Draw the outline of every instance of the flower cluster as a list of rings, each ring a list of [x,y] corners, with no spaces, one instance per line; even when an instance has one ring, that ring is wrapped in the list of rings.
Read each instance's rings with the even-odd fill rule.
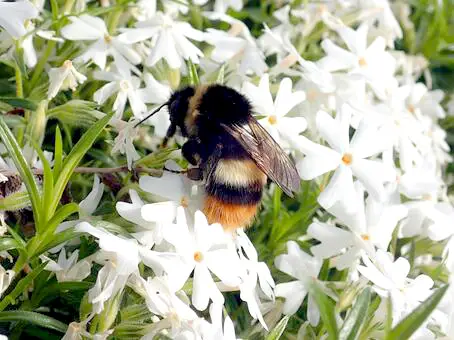
[[[454,279],[454,208],[445,169],[452,160],[441,120],[454,113],[453,99],[445,107],[444,92],[432,87],[427,59],[395,50],[395,41],[404,37],[401,24],[409,21],[410,5],[382,0],[310,2],[295,5],[283,0],[273,7],[273,19],[253,30],[240,19],[244,4],[238,0],[172,0],[102,1],[51,1],[51,11],[40,1],[0,2],[0,60],[14,67],[18,54],[26,64],[16,68],[17,95],[24,96],[19,70],[27,67],[33,72],[24,89],[41,103],[25,131],[43,146],[47,121],[56,118],[69,134],[72,128],[89,125],[112,111],[110,161],[103,162],[131,170],[131,177],[95,177],[92,191],[78,204],[79,218],[62,222],[54,234],[62,239],[39,254],[45,270],[55,274],[55,283],[92,282],[80,304],[80,317],[68,326],[64,339],[136,336],[151,340],[159,334],[175,339],[231,339],[265,333],[293,314],[298,328],[288,332],[325,331],[317,294],[319,288],[343,310],[351,308],[360,290],[369,285],[376,296],[376,308],[363,337],[383,338],[386,328],[398,325],[440,287]],[[225,230],[219,223],[209,224],[203,212],[204,183],[192,181],[184,173],[185,162],[177,148],[162,150],[158,146],[169,125],[168,113],[164,109],[140,126],[136,125],[147,113],[166,102],[173,91],[186,84],[220,82],[241,92],[251,103],[257,120],[294,161],[304,190],[293,200],[284,200],[273,184],[265,190],[263,207],[252,230]],[[431,315],[419,325],[413,336],[422,340],[454,335],[453,291],[452,287]],[[36,145],[26,142],[22,151],[30,165],[38,169],[62,166],[61,161],[37,160]],[[0,296],[9,290],[16,272],[0,265]],[[0,158],[1,171],[16,172],[13,156]],[[0,233],[20,237],[7,225],[2,211]],[[145,169],[150,172],[166,164],[161,176],[138,174]],[[339,314],[335,321],[340,328],[349,314]],[[237,319],[235,309],[243,310],[247,321]],[[12,181],[0,172],[0,182]],[[89,154],[96,160],[105,151]],[[14,261],[7,251],[0,255]],[[172,145],[182,145],[178,136]],[[29,190],[23,186],[13,192]]]

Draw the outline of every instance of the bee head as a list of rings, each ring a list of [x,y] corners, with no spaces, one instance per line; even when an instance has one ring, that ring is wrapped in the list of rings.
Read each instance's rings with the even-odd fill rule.
[[[174,124],[179,127],[183,135],[187,135],[184,121],[186,116],[188,112],[190,98],[194,95],[195,91],[194,87],[186,87],[173,93],[168,102],[168,109],[170,117],[170,121]]]
[[[170,117],[170,121],[176,126],[180,127],[184,136],[186,134],[186,130],[184,124],[184,120],[186,115],[188,111],[189,103],[190,98],[194,95],[195,91],[194,87],[187,87],[177,91],[172,94],[168,101],[163,104],[156,109],[147,116],[138,122],[135,126],[136,127],[142,123],[161,110],[165,106],[167,106]]]

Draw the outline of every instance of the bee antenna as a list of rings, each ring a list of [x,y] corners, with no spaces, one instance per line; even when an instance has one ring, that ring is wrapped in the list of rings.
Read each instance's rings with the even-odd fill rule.
[[[164,106],[168,105],[168,102],[166,102],[160,106],[147,116],[141,120],[136,124],[133,126],[136,127],[148,119],[156,113],[160,111]]]

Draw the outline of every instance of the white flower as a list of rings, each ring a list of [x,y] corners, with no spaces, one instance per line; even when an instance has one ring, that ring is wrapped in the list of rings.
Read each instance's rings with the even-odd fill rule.
[[[293,241],[287,241],[287,254],[279,255],[275,260],[275,265],[278,269],[298,280],[285,283],[276,284],[275,292],[276,296],[285,298],[285,303],[283,309],[284,314],[290,315],[297,312],[308,292],[310,286],[314,280],[317,280],[322,264],[322,260],[311,256],[301,250],[297,243]],[[316,325],[319,321],[320,315],[315,302],[311,296],[309,296],[308,303],[307,317],[312,325]]]
[[[45,268],[45,270],[51,271],[56,273],[56,277],[58,282],[72,281],[81,281],[90,275],[91,269],[91,262],[86,259],[77,262],[79,251],[75,250],[70,257],[66,258],[66,252],[64,246],[60,253],[58,259],[58,263],[52,260],[43,255],[40,257],[42,261],[49,261]]]
[[[94,314],[91,314],[84,320],[80,322],[71,322],[68,326],[68,328],[65,334],[62,338],[61,340],[81,340],[85,337],[88,337],[92,335],[86,330],[88,322],[93,318]]]
[[[422,83],[414,83],[416,84],[406,85],[411,89],[406,100],[406,106],[408,111],[413,114],[420,115],[424,115],[432,117],[436,119],[440,118],[444,118],[446,114],[443,108],[440,104],[444,97],[443,91],[437,90],[429,91],[426,86]]]
[[[151,38],[155,44],[147,60],[147,66],[154,66],[158,61],[164,58],[171,68],[180,68],[182,64],[183,59],[190,60],[194,63],[199,63],[199,57],[204,56],[200,50],[188,40],[188,38],[198,41],[202,41],[204,37],[203,32],[195,29],[187,22],[175,21],[169,15],[159,12],[149,20],[138,22],[135,29],[125,29],[123,34],[119,35],[120,40],[130,43],[134,43],[146,40]]]
[[[190,322],[197,319],[197,314],[184,302],[180,299],[170,287],[168,278],[164,277],[156,277],[145,280],[139,276],[138,278],[144,289],[143,295],[145,296],[147,306],[151,312],[162,318],[157,322],[156,322],[149,328],[147,333],[143,339],[153,339],[158,332],[164,329],[170,329],[170,334],[171,338],[175,338]]]
[[[348,47],[349,51],[338,46],[328,39],[323,40],[321,45],[327,55],[317,62],[320,67],[331,72],[342,70],[348,71],[352,74],[357,74],[363,76],[371,87],[380,98],[385,98],[385,90],[389,85],[395,81],[393,77],[396,65],[394,58],[387,52],[385,52],[385,40],[381,37],[376,38],[368,47],[367,42],[368,24],[362,24],[356,31],[346,26],[341,27],[337,31]]]
[[[117,202],[116,209],[120,216],[129,221],[135,224],[140,228],[138,232],[134,233],[133,235],[138,241],[149,249],[151,249],[155,243],[160,244],[163,237],[162,233],[162,229],[157,224],[153,222],[149,222],[142,218],[141,211],[142,208],[145,204],[141,199],[138,194],[135,190],[129,190],[129,194],[131,203],[123,202]]]
[[[179,208],[177,220],[176,224],[167,227],[164,234],[165,239],[175,247],[175,252],[181,256],[184,266],[178,273],[174,272],[172,279],[184,284],[192,272],[194,272],[193,281],[192,302],[195,308],[199,310],[205,310],[210,299],[214,302],[223,304],[224,300],[211,275],[212,271],[225,285],[236,287],[240,282],[240,266],[238,257],[233,248],[228,247],[227,236],[220,224],[209,225],[205,217],[202,212],[197,211],[194,216],[194,226],[193,231],[189,229],[183,209]]]
[[[444,202],[439,202],[433,206],[433,208],[428,211],[426,216],[430,220],[428,230],[428,235],[432,240],[439,241],[448,238],[454,234],[454,226],[452,222],[454,221],[454,207],[450,203]]]
[[[209,326],[207,330],[203,331],[203,339],[210,340],[236,340],[235,331],[234,326],[232,321],[227,314],[225,318],[224,323],[222,323],[222,305],[220,304],[212,303],[209,308],[210,317],[212,322]]]
[[[71,60],[66,60],[61,67],[57,68],[51,68],[48,73],[49,73],[49,78],[48,99],[51,99],[56,96],[59,91],[62,90],[70,89],[74,91],[78,85],[83,83],[87,78],[76,70]]]
[[[364,190],[358,182],[355,182],[356,200],[358,207],[355,213],[350,214],[346,212],[342,204],[338,203],[331,207],[328,212],[338,218],[339,222],[348,227],[351,230],[344,230],[328,223],[314,222],[308,228],[307,234],[321,242],[320,244],[311,247],[311,251],[317,258],[329,258],[333,257],[332,262],[339,270],[342,270],[354,266],[362,254],[366,251],[372,257],[375,253],[375,247],[386,250],[391,240],[393,231],[400,220],[402,220],[407,214],[407,210],[404,205],[384,204],[376,201],[370,195],[364,203]]]
[[[25,23],[25,27],[27,31],[27,33],[30,33],[29,35],[23,39],[21,46],[23,48],[24,56],[24,60],[27,66],[31,68],[35,66],[37,63],[37,54],[33,44],[33,33],[31,33],[35,28],[35,25],[30,21],[26,21]]]
[[[214,6],[214,11],[216,12],[225,13],[229,7],[233,8],[236,11],[240,11],[243,7],[243,0],[216,0]]]
[[[81,56],[77,57],[75,61],[80,60],[85,63],[91,60],[102,69],[105,69],[107,56],[112,55],[118,68],[131,68],[130,63],[134,65],[139,63],[141,59],[128,42],[124,42],[117,37],[109,36],[105,22],[100,18],[84,14],[79,17],[69,17],[72,23],[62,28],[61,33],[65,39],[72,40],[94,41]]]
[[[89,290],[89,295],[88,299],[93,305],[93,311],[98,315],[104,308],[104,303],[123,289],[129,277],[133,273],[138,272],[138,265],[140,261],[138,243],[132,239],[126,239],[116,236],[101,228],[96,228],[86,222],[82,222],[76,226],[75,230],[79,232],[85,232],[90,234],[97,238],[102,251],[98,253],[97,262],[105,263],[104,267],[100,270],[94,287]]]
[[[146,85],[145,88],[138,89],[138,94],[143,101],[145,103],[162,104],[169,100],[172,91],[169,85],[160,83],[153,77],[151,73],[144,73],[144,80]],[[168,129],[170,123],[167,106],[164,106],[159,112],[155,114],[144,122],[143,124],[146,124],[154,126],[154,136],[161,138],[165,136]],[[149,111],[154,111],[155,107]]]
[[[349,132],[351,117],[351,111],[345,104],[335,119],[325,112],[319,111],[316,117],[317,128],[320,134],[327,142],[331,148],[322,145],[316,144],[301,136],[295,144],[306,156],[302,161],[298,162],[297,167],[302,179],[309,180],[332,170],[336,170],[329,183],[319,196],[318,201],[324,208],[329,208],[339,201],[345,202],[346,209],[351,212],[356,210],[354,195],[353,175],[357,177],[369,194],[377,200],[384,201],[385,195],[384,183],[395,178],[393,169],[380,161],[367,159],[378,154],[390,147],[386,130],[378,127],[365,119],[361,121],[350,142]]]
[[[264,60],[264,55],[249,31],[248,27],[242,22],[227,15],[212,12],[204,14],[211,20],[221,20],[228,23],[232,26],[228,32],[211,28],[207,29],[205,40],[214,47],[210,57],[217,63],[231,62],[234,66],[238,64],[237,71],[240,75],[244,75],[254,73],[261,76],[268,68]]]
[[[158,0],[138,0],[135,5],[135,7],[131,11],[134,16],[138,21],[142,21],[150,19],[154,16],[156,15],[157,1]]]
[[[0,237],[4,236],[8,229],[6,228],[8,227],[5,221],[5,213],[4,211],[0,211]],[[0,183],[2,183],[8,181],[8,178],[5,176],[0,174]],[[0,254],[2,253],[1,251]]]
[[[263,74],[258,87],[249,82],[244,82],[242,91],[252,103],[254,107],[254,112],[260,116],[266,116],[258,121],[267,129],[276,142],[280,143],[282,138],[284,139],[291,140],[305,130],[306,126],[306,120],[302,117],[288,117],[287,114],[297,105],[304,101],[306,94],[302,91],[298,91],[292,92],[292,82],[290,78],[284,78],[280,83],[278,91],[274,103],[273,101],[269,86],[269,74]]]
[[[259,321],[265,329],[268,329],[262,315],[261,306],[261,302],[259,296],[265,295],[267,299],[274,300],[274,291],[275,283],[267,266],[264,262],[258,262],[258,254],[252,243],[242,229],[237,229],[237,236],[235,239],[236,245],[241,263],[244,267],[244,273],[242,277],[242,282],[239,287],[240,289],[240,298],[248,304],[248,309],[251,316]]]
[[[170,223],[174,221],[177,214],[177,208],[181,206],[193,213],[201,206],[200,197],[201,196],[193,193],[197,189],[192,181],[185,176],[164,171],[162,177],[142,176],[139,181],[139,185],[141,189],[165,200],[164,202],[152,203],[144,205],[141,210],[141,215],[143,219],[149,222],[155,222]],[[171,166],[169,167],[174,169],[179,171],[179,167]],[[169,162],[165,165],[167,167],[173,163]]]
[[[170,98],[172,91],[169,85],[165,85],[159,82],[155,79],[151,73],[148,72],[144,74],[144,79],[146,87],[138,90],[141,97],[144,102],[147,103],[161,104],[165,102]]]
[[[374,36],[383,36],[387,41],[388,46],[393,47],[394,41],[398,38],[402,38],[402,30],[399,23],[395,17],[391,8],[391,3],[386,0],[360,0],[359,4],[363,12],[362,16],[366,16],[365,22],[368,22]]]
[[[0,264],[0,295],[2,295],[4,291],[6,291],[13,279],[15,275],[15,272],[12,270],[5,270]]]
[[[303,24],[299,24],[298,27],[297,33],[303,36],[307,36],[311,33],[318,23],[322,22],[332,29],[334,29],[339,26],[338,19],[330,13],[335,13],[337,17],[341,17],[345,7],[352,5],[348,2],[338,1],[320,1],[322,2],[306,3],[299,8],[298,7],[292,10],[292,15],[303,20]]]
[[[100,182],[100,177],[96,173],[94,176],[92,189],[88,195],[79,203],[79,213],[80,217],[92,215],[98,206],[100,202],[104,192],[104,184]]]
[[[136,119],[132,118],[129,122],[125,122],[121,120],[118,120],[117,129],[118,127],[118,134],[114,141],[114,145],[111,151],[113,153],[120,152],[120,154],[125,154],[127,159],[127,165],[129,170],[133,169],[132,168],[132,163],[140,158],[140,156],[135,149],[133,142],[134,139],[137,135],[137,130],[134,126],[138,123]]]
[[[12,2],[0,0],[0,26],[4,28],[8,33],[16,39],[26,34],[27,31],[24,24],[27,19],[36,18],[39,13],[35,6],[34,6],[28,1],[18,1]]]
[[[371,118],[382,122],[388,131],[387,139],[391,141],[395,150],[399,153],[400,168],[405,171],[414,167],[418,167],[422,166],[424,159],[418,147],[418,141],[421,148],[421,137],[423,137],[423,126],[416,116],[408,110],[405,100],[409,97],[411,90],[411,86],[403,86],[399,87],[396,85],[389,88],[385,101],[378,104],[370,112]],[[426,138],[426,147],[428,141]]]
[[[410,270],[410,264],[405,258],[401,257],[394,261],[391,254],[378,249],[375,259],[374,265],[367,256],[362,257],[365,266],[359,265],[357,270],[374,284],[374,289],[378,294],[384,298],[390,297],[392,301],[392,306],[393,326],[401,320],[409,314],[423,301],[431,295],[434,282],[428,275],[419,275],[414,279],[406,278]]]
[[[147,110],[146,106],[137,92],[140,85],[140,81],[137,77],[131,76],[130,71],[122,69],[117,69],[116,72],[112,72],[98,71],[94,73],[95,79],[106,81],[108,81],[108,83],[101,87],[94,93],[93,97],[96,102],[101,105],[107,101],[107,99],[117,93],[115,101],[112,108],[116,111],[115,118],[121,118],[124,112],[127,101],[128,102],[135,117],[141,118]]]

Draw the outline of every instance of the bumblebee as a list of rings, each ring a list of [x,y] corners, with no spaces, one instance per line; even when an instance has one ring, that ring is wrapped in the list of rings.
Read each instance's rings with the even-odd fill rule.
[[[289,197],[300,188],[300,180],[293,162],[269,134],[252,115],[252,106],[245,97],[233,89],[226,86],[214,84],[185,87],[173,93],[169,100],[143,120],[139,124],[164,107],[168,107],[171,123],[163,142],[164,146],[178,130],[187,140],[182,147],[182,155],[191,164],[199,168],[205,183],[205,196],[203,210],[210,224],[217,222],[227,229],[249,226],[254,218],[261,200],[263,190],[268,178],[277,184]]]

